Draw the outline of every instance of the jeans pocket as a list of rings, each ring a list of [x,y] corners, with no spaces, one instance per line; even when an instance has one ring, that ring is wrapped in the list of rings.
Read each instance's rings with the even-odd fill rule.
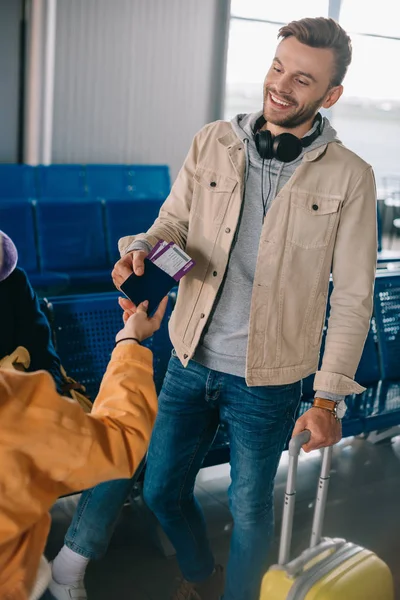
[[[303,385],[302,380],[292,385],[293,393],[293,397],[291,401],[287,403],[287,419],[294,425],[299,415],[299,409],[301,401],[302,395],[302,387]]]

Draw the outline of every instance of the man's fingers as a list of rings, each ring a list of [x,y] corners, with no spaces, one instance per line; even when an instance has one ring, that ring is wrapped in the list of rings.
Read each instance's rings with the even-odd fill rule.
[[[118,280],[120,284],[124,282],[132,273],[132,267],[124,261],[125,262],[119,261],[115,266],[113,271],[112,273],[113,279],[114,279]]]
[[[115,286],[119,289],[122,284],[133,272],[133,268],[132,259],[133,261],[132,253],[129,253],[121,259],[115,264],[111,275]]]
[[[124,280],[122,278],[118,273],[115,268],[114,268],[111,274],[112,279],[114,284],[117,289],[121,289],[120,288]]]
[[[151,319],[157,329],[160,327],[163,318],[168,304],[168,296],[165,296],[159,305],[156,312],[155,313]]]
[[[294,437],[306,429],[305,424],[302,418],[299,418],[296,422],[293,430],[292,437]]]
[[[302,446],[302,449],[307,453],[320,448],[321,446],[314,441],[312,436],[312,434],[310,440],[310,441]]]
[[[319,441],[317,441],[316,435],[311,423],[308,422],[304,417],[300,417],[297,421],[294,428],[293,432],[292,437],[294,437],[302,432],[307,429],[309,430],[311,435],[309,441],[301,447],[303,450],[308,453],[313,450],[317,449]]]
[[[136,275],[139,276],[143,275],[145,266],[144,264],[144,260],[147,254],[146,252],[138,251],[137,251],[133,253],[133,270]]]

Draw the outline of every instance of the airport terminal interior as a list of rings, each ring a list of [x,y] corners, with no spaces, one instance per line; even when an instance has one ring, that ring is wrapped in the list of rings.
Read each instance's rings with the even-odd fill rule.
[[[0,502],[0,600],[279,600],[283,599],[400,600],[400,79],[400,18],[396,0],[280,0],[0,0],[0,338],[0,408],[7,400],[1,372],[49,371],[58,393],[81,406],[80,428],[59,411],[52,421],[82,436],[90,435],[104,460],[81,466],[100,487],[63,485],[69,468],[57,467],[57,452],[43,424],[49,470],[32,443],[24,503],[15,502],[26,517],[8,519],[13,501]],[[131,363],[125,362],[110,401],[90,412],[115,347],[122,361],[129,355],[147,384],[123,383]],[[149,325],[146,335],[122,322],[140,323],[133,305],[149,299],[151,317],[165,294],[169,298],[160,328]],[[36,522],[50,511],[50,531],[23,554],[24,542],[8,555],[9,534],[29,540]],[[287,449],[297,419],[320,440],[309,452]],[[299,571],[286,565],[309,548],[326,543],[319,555],[310,553]],[[148,453],[154,418],[148,405],[156,393],[162,402]],[[15,566],[22,582],[16,596],[8,586]],[[24,292],[6,285],[17,272],[25,280]],[[209,550],[200,533],[205,526],[217,570],[210,570]],[[281,534],[291,532],[290,552],[282,555]],[[131,256],[144,261],[145,274],[140,281]],[[274,531],[264,523],[273,516],[266,497],[273,490]],[[352,56],[339,79],[339,67],[351,42]],[[276,464],[262,455],[264,432]],[[1,468],[0,489],[7,491],[11,475]],[[281,35],[287,24],[300,21],[303,29]],[[15,247],[18,255],[9,269],[6,249]],[[31,318],[39,328],[24,342]],[[280,153],[289,131],[289,159]],[[10,457],[10,449],[0,441],[0,457]],[[156,392],[148,381],[152,360]],[[221,564],[226,584],[216,585]],[[295,488],[287,489],[297,464]],[[123,275],[115,266],[125,256]],[[21,358],[21,346],[26,347],[29,361]],[[189,476],[195,478],[194,503]],[[247,399],[256,403],[246,415]]]

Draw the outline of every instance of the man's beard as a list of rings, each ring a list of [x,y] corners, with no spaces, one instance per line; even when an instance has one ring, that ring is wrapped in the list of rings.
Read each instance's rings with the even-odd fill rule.
[[[293,105],[293,111],[290,115],[282,116],[282,118],[274,115],[273,119],[267,118],[266,111],[267,113],[266,105],[269,92],[275,93],[268,86],[264,90],[264,116],[266,120],[272,124],[289,129],[293,129],[300,126],[309,121],[311,121],[322,105],[327,93],[317,100],[304,106],[302,109],[296,111],[297,104],[294,99],[287,95],[279,94],[282,99]]]

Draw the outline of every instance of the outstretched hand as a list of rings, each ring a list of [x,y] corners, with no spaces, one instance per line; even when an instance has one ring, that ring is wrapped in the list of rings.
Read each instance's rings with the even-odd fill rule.
[[[152,317],[148,317],[147,313],[148,305],[148,300],[142,303],[131,312],[125,311],[123,315],[124,325],[123,329],[116,335],[116,342],[125,338],[137,338],[140,342],[150,337],[159,329],[167,307],[168,297],[166,296],[161,302],[156,312]]]

